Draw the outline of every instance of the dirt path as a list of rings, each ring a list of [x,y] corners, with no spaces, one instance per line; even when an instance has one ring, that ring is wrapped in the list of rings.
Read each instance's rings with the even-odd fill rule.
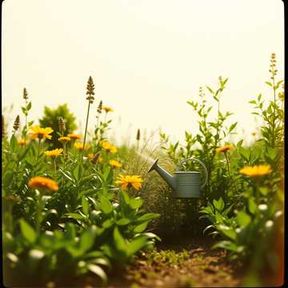
[[[212,244],[200,242],[176,243],[172,243],[159,246],[155,251],[144,254],[138,259],[134,265],[129,267],[110,282],[109,288],[124,287],[138,288],[139,287],[214,287],[239,287],[242,279],[241,273],[224,259],[224,252],[209,249]]]

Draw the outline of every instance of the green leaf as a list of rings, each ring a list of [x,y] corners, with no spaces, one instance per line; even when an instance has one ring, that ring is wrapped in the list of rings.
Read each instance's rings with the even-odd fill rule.
[[[236,219],[240,226],[243,227],[247,226],[251,221],[251,217],[245,212],[243,211],[239,211],[237,214]]]
[[[128,246],[128,252],[129,258],[141,249],[148,244],[148,238],[144,236],[141,236],[131,241]]]
[[[83,172],[83,168],[81,164],[79,164],[81,163],[77,164],[75,168],[72,170],[72,174],[75,180],[79,181],[80,180],[81,180]]]
[[[76,236],[76,233],[74,224],[70,223],[66,223],[65,226],[65,238],[70,240],[74,240]]]
[[[28,111],[31,109],[32,105],[31,101],[27,104],[26,109]]]
[[[257,210],[257,206],[254,200],[254,198],[249,198],[248,201],[248,208],[250,213],[254,215],[254,214],[256,211]]]
[[[82,204],[82,209],[83,213],[87,216],[89,212],[89,205],[88,201],[85,196],[82,196],[82,202],[81,200]]]
[[[115,246],[117,249],[118,250],[126,253],[127,248],[127,244],[126,244],[125,240],[121,234],[118,228],[116,227],[115,226],[113,233],[113,235]]]
[[[258,188],[260,189],[259,190],[262,195],[265,196],[269,193],[269,189],[267,187],[263,186]]]
[[[90,271],[101,278],[103,282],[107,283],[107,276],[105,272],[100,266],[93,264],[88,264],[87,267],[89,271]]]
[[[216,225],[217,230],[223,234],[227,237],[233,240],[235,240],[237,236],[237,235],[233,228],[227,226],[223,224],[218,224],[220,225]]]
[[[221,212],[225,207],[225,204],[221,196],[218,200],[214,199],[213,202],[214,207],[219,211]]]
[[[76,220],[84,220],[85,218],[85,217],[78,213],[74,213],[70,212],[72,213],[66,213],[65,216],[67,216]]]
[[[14,134],[13,134],[10,139],[10,146],[12,151],[14,151],[16,149],[17,145],[17,139]]]
[[[138,233],[142,232],[147,228],[148,222],[145,222],[137,226],[133,229],[134,233]]]
[[[161,238],[155,234],[151,232],[147,232],[145,233],[141,233],[141,236],[146,236],[150,239],[155,239],[159,241],[161,241]]]
[[[130,199],[130,204],[129,204],[131,208],[136,210],[137,209],[141,207],[143,203],[143,201],[140,197],[136,197],[138,198]]]
[[[32,245],[36,240],[37,236],[35,231],[34,230],[24,219],[19,220],[21,232],[23,236],[26,240],[28,240]]]
[[[93,259],[91,262],[94,264],[97,264],[109,267],[111,267],[111,264],[109,260],[105,258],[95,258],[97,259]]]
[[[121,219],[116,221],[116,224],[120,226],[124,226],[129,224],[131,221],[131,220],[127,218],[123,218]]]
[[[160,217],[160,214],[154,213],[147,213],[139,217],[138,218],[136,222],[138,223],[140,222],[149,221],[157,218]]]
[[[113,211],[113,207],[111,203],[106,197],[102,196],[100,198],[100,205],[99,207],[105,214],[109,214]]]
[[[221,248],[225,249],[230,251],[237,252],[237,245],[234,243],[230,241],[224,240],[219,242],[217,242],[214,246],[213,244],[212,249]]]
[[[82,252],[84,252],[88,251],[92,247],[94,243],[95,233],[94,234],[92,230],[87,230],[81,235],[80,240],[80,247],[79,247]]]
[[[119,191],[120,195],[120,199],[123,201],[124,201],[125,204],[129,205],[130,201],[130,197],[129,196],[125,191],[121,190]]]

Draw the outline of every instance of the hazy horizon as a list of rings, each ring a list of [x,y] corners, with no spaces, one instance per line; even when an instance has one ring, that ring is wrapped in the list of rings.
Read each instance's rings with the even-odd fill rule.
[[[96,100],[92,107],[89,125],[91,130],[95,122],[95,114],[99,100],[103,100],[104,105],[110,106],[115,110],[111,114],[113,125],[112,134],[119,143],[123,138],[136,137],[137,129],[152,131],[160,128],[174,140],[183,139],[185,129],[194,132],[197,128],[197,119],[191,108],[186,102],[191,99],[197,99],[199,86],[207,86],[216,87],[218,77],[229,78],[227,88],[224,92],[222,108],[235,114],[231,120],[239,122],[238,133],[248,136],[260,125],[251,114],[252,108],[248,101],[260,93],[268,97],[272,96],[265,84],[269,77],[269,65],[271,53],[276,53],[279,78],[284,77],[284,8],[281,0],[239,0],[149,1],[133,0],[105,1],[87,0],[83,1],[29,0],[7,0],[3,3],[2,50],[2,106],[7,107],[14,103],[14,110],[8,115],[11,127],[17,114],[21,114],[23,87],[27,89],[32,105],[30,119],[38,120],[43,114],[44,106],[54,107],[66,103],[83,127],[87,108],[85,97],[87,79],[91,75],[95,84]]]

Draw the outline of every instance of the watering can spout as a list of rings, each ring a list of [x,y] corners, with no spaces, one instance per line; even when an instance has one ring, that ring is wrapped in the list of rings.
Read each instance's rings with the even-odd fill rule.
[[[176,188],[176,182],[175,177],[174,177],[168,173],[168,172],[158,165],[158,163],[157,163],[159,159],[157,159],[150,168],[148,172],[148,173],[154,170],[158,172],[158,173],[168,184],[171,188],[175,190]]]

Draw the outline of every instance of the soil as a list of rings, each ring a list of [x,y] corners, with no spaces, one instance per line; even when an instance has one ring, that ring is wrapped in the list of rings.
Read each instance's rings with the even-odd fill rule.
[[[240,268],[228,262],[225,257],[225,252],[211,249],[211,243],[202,240],[180,239],[170,239],[170,241],[160,245],[156,249],[153,253],[154,257],[151,257],[152,253],[143,253],[136,261],[133,265],[129,266],[123,271],[119,271],[114,275],[109,277],[111,280],[108,286],[109,288],[128,287],[134,288],[147,287],[199,287],[240,287],[244,274]],[[166,257],[159,257],[159,255],[169,255]]]

